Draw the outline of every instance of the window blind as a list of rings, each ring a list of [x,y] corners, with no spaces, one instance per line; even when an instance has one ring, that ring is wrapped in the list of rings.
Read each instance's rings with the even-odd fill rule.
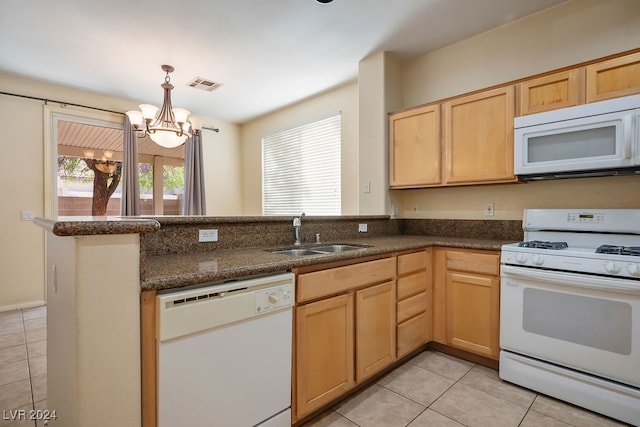
[[[341,115],[338,115],[277,133],[263,138],[263,215],[299,215],[302,211],[309,215],[341,215]]]

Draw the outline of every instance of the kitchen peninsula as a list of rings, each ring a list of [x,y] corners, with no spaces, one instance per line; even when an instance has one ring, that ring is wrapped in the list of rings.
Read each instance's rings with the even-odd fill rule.
[[[48,342],[48,406],[57,410],[58,420],[49,425],[81,426],[86,425],[142,425],[143,414],[154,409],[143,407],[144,371],[156,369],[141,362],[141,297],[154,297],[156,291],[288,270],[319,264],[339,262],[434,246],[497,251],[503,243],[522,240],[521,223],[517,221],[419,220],[391,219],[387,216],[346,216],[342,217],[305,217],[302,227],[302,246],[312,245],[319,233],[322,243],[348,243],[364,246],[354,251],[299,257],[273,253],[269,251],[293,246],[293,230],[291,217],[143,217],[127,218],[113,217],[36,219],[35,223],[46,229],[47,263]],[[219,241],[198,243],[199,229],[218,229]],[[367,233],[358,232],[359,224],[367,224]]]

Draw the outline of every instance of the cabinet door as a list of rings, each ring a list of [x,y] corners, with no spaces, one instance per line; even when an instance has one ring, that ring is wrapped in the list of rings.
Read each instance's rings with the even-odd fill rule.
[[[640,52],[589,65],[586,68],[586,102],[592,102],[599,101],[612,98],[640,93]]]
[[[354,353],[353,294],[347,294],[296,307],[296,344],[296,414],[299,419],[328,403],[354,386]]]
[[[395,359],[396,349],[396,293],[395,282],[388,282],[356,291],[356,380],[360,382],[392,363]]]
[[[488,182],[510,182],[516,180],[513,169],[513,122],[515,109],[513,85],[455,99],[445,103],[445,124],[446,184],[470,184]]]
[[[441,183],[440,114],[440,105],[422,107],[399,113],[390,116],[390,187],[395,188],[435,185]]]
[[[499,282],[497,278],[468,274],[448,272],[446,276],[446,326],[447,344],[478,354],[497,359],[499,351]]]
[[[574,69],[528,80],[520,83],[520,115],[524,115],[557,109],[577,105],[580,103],[580,93],[579,76],[580,70]]]

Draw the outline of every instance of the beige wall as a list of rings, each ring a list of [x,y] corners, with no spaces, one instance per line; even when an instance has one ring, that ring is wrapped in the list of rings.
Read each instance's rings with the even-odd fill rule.
[[[402,72],[401,63],[391,54],[387,52],[378,52],[361,60],[359,64],[358,87],[359,122],[359,176],[360,192],[358,214],[389,214],[391,202],[389,198],[388,183],[388,127],[387,112],[396,110],[402,107]],[[364,191],[364,182],[369,183],[369,192]]]
[[[573,0],[550,9],[406,62],[403,74],[405,107],[417,105],[600,57],[640,47],[640,0]],[[400,206],[400,217],[488,219],[483,214],[484,202],[495,202],[495,219],[522,219],[522,209],[529,208],[583,207],[588,208],[640,208],[640,177],[607,177],[523,184],[495,185],[434,189],[392,191],[392,197]],[[418,215],[409,214],[413,204],[418,206]]]
[[[214,216],[243,215],[242,200],[242,146],[240,138],[240,126],[225,122],[205,121],[203,126],[220,129],[219,133],[208,130],[203,130],[203,149],[205,182],[206,214]]]
[[[0,311],[41,304],[45,301],[44,274],[44,243],[43,230],[28,221],[20,221],[21,210],[33,210],[37,216],[44,216],[45,183],[44,172],[44,102],[0,94],[0,115],[7,125],[2,135],[2,146],[5,160],[0,171],[0,233]],[[240,152],[239,125],[204,119],[205,126],[220,127],[220,134],[205,130],[204,149],[208,215],[221,215],[241,212]],[[121,112],[137,107],[137,102],[114,98],[8,75],[0,74],[0,91],[86,105]]]
[[[358,143],[358,88],[356,83],[351,83],[302,102],[261,117],[244,125],[242,130],[243,160],[243,215],[262,215],[262,138],[273,133],[318,120],[341,111],[342,117],[342,214],[358,214],[358,166],[359,162]]]
[[[19,100],[0,95],[0,115],[7,125],[2,134],[3,165],[0,169],[0,204],[0,255],[0,310],[40,304],[44,301],[44,242],[43,231],[28,221],[20,221],[20,210],[32,210],[41,215],[43,211],[43,151],[42,147],[43,119],[42,104],[26,100]]]

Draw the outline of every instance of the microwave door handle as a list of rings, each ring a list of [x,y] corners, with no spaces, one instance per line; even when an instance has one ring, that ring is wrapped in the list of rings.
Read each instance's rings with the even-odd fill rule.
[[[622,128],[623,136],[623,145],[624,159],[631,159],[632,157],[633,128],[633,115],[629,114],[623,118],[623,124]]]

